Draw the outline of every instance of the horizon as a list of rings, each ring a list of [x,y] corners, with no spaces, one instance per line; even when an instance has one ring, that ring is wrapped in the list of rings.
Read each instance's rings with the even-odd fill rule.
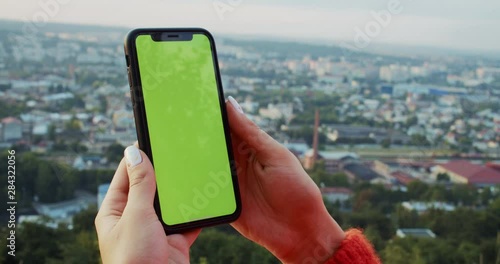
[[[433,45],[428,45],[424,44],[418,45],[411,44],[382,42],[373,43],[365,48],[349,47],[349,42],[347,46],[344,41],[340,40],[332,41],[324,39],[304,38],[288,36],[272,36],[264,34],[248,34],[228,33],[213,31],[208,28],[205,28],[217,37],[242,41],[259,41],[272,42],[295,43],[307,45],[343,48],[351,48],[352,51],[370,54],[386,56],[390,56],[413,57],[422,55],[427,56],[437,55],[439,52],[447,51],[447,54],[439,54],[444,57],[457,55],[462,56],[478,56],[483,57],[488,56],[488,59],[500,59],[500,50],[489,50],[467,49],[444,47]],[[94,27],[106,30],[113,29],[127,31],[135,29],[131,27],[118,25],[109,25],[86,23],[58,22],[48,22],[47,25],[53,25],[75,27]],[[0,22],[24,24],[28,22],[22,20],[8,19],[0,18]]]
[[[204,27],[219,35],[281,39],[325,45],[337,45],[341,44],[370,52],[373,46],[388,45],[429,48],[444,48],[457,51],[489,53],[500,52],[500,36],[492,34],[500,25],[500,19],[495,16],[496,10],[500,10],[500,4],[489,0],[487,4],[479,5],[463,0],[459,2],[446,0],[440,9],[433,8],[433,3],[427,0],[416,3],[409,0],[365,1],[361,3],[333,3],[323,0],[307,3],[276,1],[272,5],[260,0],[249,3],[242,1],[210,1],[150,0],[142,4],[130,1],[124,4],[115,0],[104,3],[91,0],[84,3],[71,0],[28,1],[21,4],[8,0],[5,7],[0,10],[0,19],[36,24],[42,28],[45,23],[57,23],[78,25],[129,28],[146,27],[186,27],[191,26]],[[111,17],[109,10],[116,10]],[[438,12],[447,9],[446,5],[450,9],[445,12]],[[193,3],[203,3],[193,7]]]

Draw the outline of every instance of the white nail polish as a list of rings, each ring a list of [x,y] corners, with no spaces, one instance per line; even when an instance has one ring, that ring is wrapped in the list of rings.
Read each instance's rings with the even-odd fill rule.
[[[133,145],[128,147],[127,147],[124,152],[126,160],[127,163],[129,167],[133,167],[141,163],[142,161],[142,157],[140,152],[138,148]]]
[[[229,96],[228,99],[229,101],[238,112],[243,113],[243,110],[237,101],[231,96]]]

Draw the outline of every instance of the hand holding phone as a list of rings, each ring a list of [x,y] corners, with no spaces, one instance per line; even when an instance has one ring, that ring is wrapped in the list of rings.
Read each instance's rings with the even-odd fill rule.
[[[153,206],[156,189],[154,171],[151,163],[146,155],[134,146],[129,146],[125,151],[125,157],[120,163],[114,175],[108,191],[96,217],[95,222],[101,256],[102,263],[189,263],[189,252],[191,247],[201,230],[197,229],[186,233],[166,236],[162,225],[157,216]]]
[[[234,221],[240,214],[240,201],[237,178],[232,154],[231,141],[219,71],[214,40],[208,31],[201,29],[139,29],[130,32],[126,40],[125,47],[139,146],[147,154],[154,166],[157,185],[157,193],[155,197],[155,209],[167,233],[177,233],[196,228]]]
[[[233,147],[234,153],[238,166],[242,200],[244,210],[239,218],[231,224],[235,229],[248,239],[257,243],[269,250],[283,263],[325,263],[332,255],[345,237],[344,232],[328,212],[324,204],[320,190],[303,168],[296,156],[262,130],[243,114],[235,100],[229,100],[228,107],[228,117],[231,124],[231,131],[234,136]]]

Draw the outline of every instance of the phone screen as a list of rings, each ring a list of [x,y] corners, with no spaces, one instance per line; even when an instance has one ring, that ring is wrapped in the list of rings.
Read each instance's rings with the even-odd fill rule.
[[[162,219],[167,226],[234,214],[237,208],[231,173],[216,76],[214,58],[209,38],[201,33],[193,33],[192,39],[177,41],[154,41],[151,35],[139,35],[136,39],[137,56],[152,157],[156,174],[157,190]]]

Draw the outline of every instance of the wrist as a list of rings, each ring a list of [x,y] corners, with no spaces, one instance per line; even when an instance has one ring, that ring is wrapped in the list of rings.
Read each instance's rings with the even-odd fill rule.
[[[284,255],[277,257],[284,263],[323,263],[333,256],[336,250],[345,238],[345,233],[332,217],[328,213],[325,208],[324,212],[321,213],[321,217],[317,217],[315,221],[311,222],[307,227],[303,228],[298,236],[299,238],[289,252]]]

